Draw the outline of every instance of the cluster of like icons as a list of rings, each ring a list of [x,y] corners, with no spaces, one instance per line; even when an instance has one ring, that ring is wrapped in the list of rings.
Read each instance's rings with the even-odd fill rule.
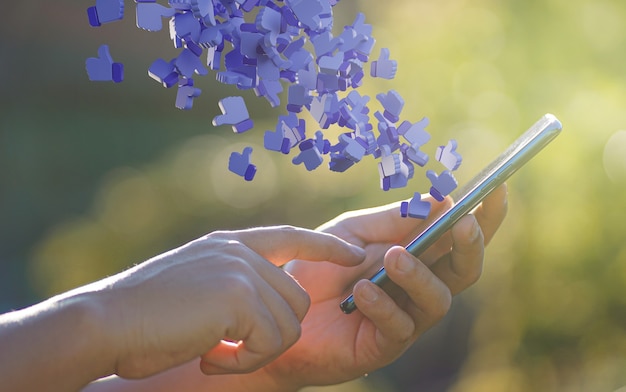
[[[361,13],[337,35],[333,35],[333,8],[339,0],[169,0],[165,6],[154,0],[135,0],[136,22],[138,28],[149,31],[160,31],[168,19],[170,35],[174,47],[180,49],[178,56],[169,60],[157,59],[148,67],[148,75],[168,89],[176,89],[175,107],[184,110],[192,110],[194,99],[202,93],[194,84],[194,78],[214,73],[218,82],[237,86],[241,90],[252,89],[257,96],[265,98],[272,107],[281,107],[281,94],[286,89],[286,114],[278,117],[275,128],[264,133],[264,148],[287,155],[293,154],[292,162],[312,172],[326,161],[329,170],[343,173],[366,157],[376,158],[382,190],[405,187],[414,176],[416,166],[424,167],[430,158],[422,148],[432,137],[426,130],[428,118],[413,122],[401,118],[404,100],[395,90],[379,93],[376,98],[382,108],[371,115],[369,96],[360,94],[358,90],[367,77],[393,79],[397,72],[397,62],[391,59],[388,48],[380,49],[378,57],[370,62],[375,43],[371,25],[365,23],[365,16]],[[428,169],[425,174],[431,184],[430,193],[436,200],[441,200],[458,186],[453,173],[462,161],[455,139],[445,145],[438,146],[434,155],[444,168],[440,173]],[[220,115],[213,117],[213,126],[230,125],[235,133],[243,133],[255,127],[242,96],[230,96],[219,100]],[[107,45],[101,45],[97,58],[87,58],[86,67],[90,80],[121,82],[124,77],[123,63],[114,62]],[[89,23],[95,27],[124,18],[124,0],[97,0],[87,11]],[[228,169],[248,181],[254,180],[258,168],[253,163],[251,146],[240,152],[231,152]],[[411,201],[402,203],[400,215],[423,219],[429,215],[430,205],[416,192]],[[305,109],[317,123],[314,132],[307,130],[305,121],[299,116]],[[327,139],[324,130],[337,126],[344,130],[335,141]]]

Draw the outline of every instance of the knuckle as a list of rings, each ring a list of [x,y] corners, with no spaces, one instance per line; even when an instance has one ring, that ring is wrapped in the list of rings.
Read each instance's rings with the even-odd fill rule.
[[[135,357],[127,358],[123,360],[119,360],[117,364],[116,374],[121,377],[128,379],[139,379],[144,378],[154,372],[155,372],[155,369],[152,369],[152,366],[144,361]]]
[[[233,267],[241,268],[249,265],[246,261],[250,254],[250,250],[246,245],[239,241],[235,239],[225,239],[220,241],[214,245],[213,250],[218,252],[222,255],[227,255],[231,256],[231,262],[233,263]]]
[[[219,252],[229,254],[240,254],[245,247],[245,245],[239,241],[237,237],[233,232],[225,231],[214,231],[189,243],[188,246],[203,254],[214,252]]]
[[[286,336],[283,334],[277,333],[266,343],[267,345],[265,348],[266,352],[266,356],[269,357],[273,356],[278,353],[282,352],[284,345]]]
[[[289,237],[294,237],[298,235],[302,232],[302,229],[296,227],[291,225],[279,225],[281,226],[276,226],[276,229],[283,233],[285,235]]]
[[[221,284],[231,292],[237,293],[240,298],[255,298],[257,295],[257,290],[255,284],[249,279],[247,275],[239,272],[242,268],[232,268],[231,273],[225,274],[221,279]],[[239,265],[244,263],[238,262],[240,263],[234,262],[232,263]]]
[[[453,263],[450,268],[452,273],[450,279],[453,287],[464,289],[471,286],[479,280],[482,275],[483,268],[482,263],[480,263],[472,267],[462,271],[458,271],[458,267]]]
[[[286,330],[286,333],[283,334],[279,348],[280,349],[292,346],[292,345],[298,341],[301,336],[302,332],[300,324],[295,321],[291,323]]]
[[[383,306],[379,311],[378,318],[384,322],[388,322],[387,323],[391,322],[394,318],[396,314],[396,310],[391,306]]]
[[[394,320],[397,316],[400,303],[395,300],[391,298],[379,298],[379,300],[372,302],[367,303],[360,305],[360,306],[379,321],[383,323],[388,324]]]
[[[303,318],[305,313],[306,313],[311,305],[311,300],[309,295],[294,281],[294,285],[298,285],[298,289],[294,291],[293,297],[291,299],[295,311],[297,315],[302,315],[298,318]]]
[[[466,281],[469,287],[475,283],[479,280],[482,275],[482,266],[479,266],[468,273],[467,278],[466,276]]]
[[[412,328],[405,328],[396,333],[395,337],[395,341],[399,344],[405,345],[406,344],[412,341],[415,337],[415,326],[413,323]]]
[[[227,231],[214,231],[208,234],[207,234],[200,238],[202,240],[207,241],[215,241],[219,243],[219,242],[224,241],[232,237],[231,233]]]
[[[433,306],[429,310],[429,314],[436,320],[441,320],[448,312],[451,306],[452,300],[452,294],[449,289],[446,287],[441,290],[440,294],[437,298],[437,301],[433,301]]]
[[[288,232],[296,232],[300,230],[300,229],[294,226],[290,225],[279,225],[278,227],[277,225],[277,229]]]

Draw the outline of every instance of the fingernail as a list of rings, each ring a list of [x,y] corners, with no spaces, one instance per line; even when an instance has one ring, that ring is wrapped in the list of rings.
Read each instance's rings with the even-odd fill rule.
[[[477,221],[477,220],[474,219],[472,227],[470,232],[470,236],[471,242],[473,242],[477,240],[480,234],[481,229]]]
[[[378,293],[376,289],[369,284],[364,284],[362,288],[361,289],[361,294],[362,298],[369,302],[375,302],[378,298]]]
[[[398,258],[396,262],[396,268],[401,272],[407,273],[408,272],[412,270],[415,266],[414,261],[411,259],[409,255],[405,253],[401,253]]]

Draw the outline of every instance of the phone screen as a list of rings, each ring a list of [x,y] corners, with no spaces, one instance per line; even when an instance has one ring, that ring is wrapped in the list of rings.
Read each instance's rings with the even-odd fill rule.
[[[546,114],[514,142],[509,147],[462,187],[451,195],[455,203],[412,241],[406,248],[411,253],[417,257],[435,242],[441,235],[447,231],[462,217],[470,212],[492,191],[501,184],[553,140],[560,132],[562,128],[560,121],[554,116],[550,114]],[[357,308],[352,295],[351,295],[341,302],[340,307],[343,312],[347,314],[352,312]],[[381,287],[389,280],[383,266],[370,280]]]

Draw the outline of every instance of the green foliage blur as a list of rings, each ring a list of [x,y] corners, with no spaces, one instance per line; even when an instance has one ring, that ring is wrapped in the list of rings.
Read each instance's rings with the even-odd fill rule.
[[[335,9],[336,29],[351,22],[358,11],[364,12],[377,40],[375,55],[385,46],[400,65],[394,81],[367,79],[360,92],[372,96],[395,88],[406,101],[402,117],[416,122],[424,116],[430,118],[431,149],[455,137],[464,160],[457,177],[465,181],[547,111],[555,114],[565,126],[561,136],[509,181],[509,216],[488,249],[483,277],[476,285],[456,298],[451,314],[394,365],[344,386],[308,389],[312,391],[612,391],[626,384],[626,2],[615,0],[554,0],[538,1],[488,0],[396,0],[384,2],[344,0]],[[312,173],[290,163],[292,158],[263,150],[263,132],[274,127],[276,116],[285,112],[250,93],[217,84],[210,76],[196,79],[203,92],[188,113],[174,108],[175,93],[148,78],[145,71],[154,59],[174,57],[167,31],[149,33],[136,29],[130,4],[125,21],[95,29],[88,26],[84,2],[63,1],[8,2],[0,33],[0,311],[15,308],[113,273],[210,231],[271,224],[289,224],[313,228],[342,212],[411,197],[414,191],[427,191],[428,181],[419,167],[408,189],[385,192],[379,189],[376,163],[369,158],[341,175],[321,168]],[[256,128],[239,136],[226,127],[213,128],[209,121],[218,114],[217,99],[232,94],[246,97]],[[125,63],[125,82],[118,84],[88,82],[83,62],[103,43],[109,44],[114,59]],[[250,184],[226,170],[229,153],[253,145],[258,174]]]

